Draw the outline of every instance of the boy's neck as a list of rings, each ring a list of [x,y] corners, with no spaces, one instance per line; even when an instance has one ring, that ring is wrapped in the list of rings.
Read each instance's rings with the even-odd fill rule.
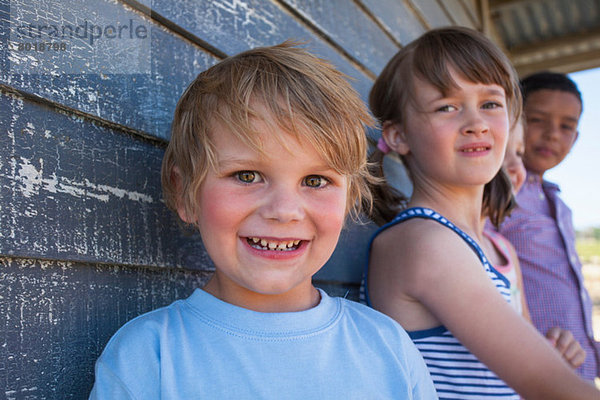
[[[526,168],[527,176],[535,176],[539,178],[540,182],[544,181],[543,180],[543,175],[544,175],[546,171],[538,172],[528,168]]]
[[[216,272],[206,285],[201,289],[217,298],[225,302],[239,307],[258,312],[269,313],[297,312],[307,310],[315,307],[320,303],[321,297],[320,293],[314,286],[298,287],[281,294],[265,294],[244,290],[233,292],[224,289],[219,280],[218,274]]]

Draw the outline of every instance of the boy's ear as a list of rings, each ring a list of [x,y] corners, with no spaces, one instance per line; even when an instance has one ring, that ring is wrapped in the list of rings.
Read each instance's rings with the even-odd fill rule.
[[[382,135],[385,141],[391,149],[401,155],[407,155],[410,151],[409,147],[404,130],[401,124],[390,121],[383,122],[382,131]]]
[[[171,172],[170,177],[173,186],[177,194],[176,197],[176,210],[178,215],[183,222],[190,224],[195,224],[195,216],[188,213],[184,204],[183,197],[182,180],[181,173],[178,167],[174,166]]]

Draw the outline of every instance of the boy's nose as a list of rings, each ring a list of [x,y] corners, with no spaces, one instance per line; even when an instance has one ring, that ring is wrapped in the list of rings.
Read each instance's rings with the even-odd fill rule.
[[[261,214],[263,218],[277,221],[283,223],[300,220],[304,217],[305,212],[301,195],[298,191],[293,188],[278,186],[274,186],[265,197],[263,206],[261,208]]]
[[[549,122],[545,124],[543,132],[545,138],[551,140],[557,138],[560,134],[560,125],[552,122]]]

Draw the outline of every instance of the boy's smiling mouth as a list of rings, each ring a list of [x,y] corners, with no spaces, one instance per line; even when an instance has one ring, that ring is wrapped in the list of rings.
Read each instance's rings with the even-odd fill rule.
[[[302,241],[303,240],[276,240],[268,239],[257,237],[247,237],[246,240],[250,246],[256,249],[263,250],[288,251],[292,251],[298,249]]]

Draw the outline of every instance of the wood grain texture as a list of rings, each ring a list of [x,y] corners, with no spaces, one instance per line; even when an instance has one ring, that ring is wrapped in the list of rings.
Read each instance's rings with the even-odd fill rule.
[[[443,3],[444,8],[451,17],[452,20],[455,24],[472,28],[477,28],[472,18],[472,15],[470,15],[464,5],[464,2],[461,0],[445,0]]]
[[[161,200],[160,169],[164,149],[156,144],[114,131],[12,96],[0,95],[0,189],[0,254],[37,258],[154,266],[205,269],[211,265],[198,237],[185,237],[174,217]]]
[[[356,3],[345,0],[281,0],[307,20],[321,32],[338,45],[354,59],[361,63],[375,75],[379,74],[389,59],[398,51],[398,47]]]
[[[23,0],[10,0],[10,13],[0,13],[0,21],[6,29],[0,30],[0,41],[10,42],[11,51],[0,53],[4,67],[0,71],[0,82],[15,88],[114,123],[120,124],[158,138],[168,139],[173,112],[178,98],[197,74],[219,61],[180,36],[174,35],[142,14],[118,2],[106,0],[80,2],[75,0],[38,2]],[[123,28],[121,38],[110,39],[103,37],[94,41],[89,39],[91,28],[145,27],[147,37],[130,39]],[[49,51],[19,50],[19,44],[64,43],[67,50]],[[87,38],[80,38],[69,29],[81,27],[80,32],[86,32]],[[53,36],[51,29],[43,27],[56,27],[58,31]]]
[[[441,6],[439,0],[407,0],[420,14],[424,18],[428,25],[427,29],[430,29],[452,25],[453,23],[445,12],[443,6]]]
[[[95,361],[114,332],[127,321],[139,315],[190,295],[195,288],[202,285],[209,276],[206,272],[141,268],[127,268],[116,266],[55,261],[31,260],[7,257],[0,257],[0,344],[0,399],[86,399],[93,384],[93,373]]]
[[[154,0],[151,5],[155,11],[201,39],[210,43],[230,55],[255,47],[273,45],[289,39],[306,42],[306,47],[319,56],[329,60],[338,68],[353,79],[353,85],[365,101],[373,79],[362,71],[360,66],[353,65],[346,57],[320,37],[318,33],[286,11],[277,1],[253,0],[239,0],[235,1],[221,0],[192,2],[180,0]]]
[[[404,2],[395,0],[360,0],[364,6],[370,10],[371,14],[375,16],[383,27],[395,38],[395,40],[403,45],[407,44],[425,32],[426,30],[414,13],[412,9],[408,8]]]

